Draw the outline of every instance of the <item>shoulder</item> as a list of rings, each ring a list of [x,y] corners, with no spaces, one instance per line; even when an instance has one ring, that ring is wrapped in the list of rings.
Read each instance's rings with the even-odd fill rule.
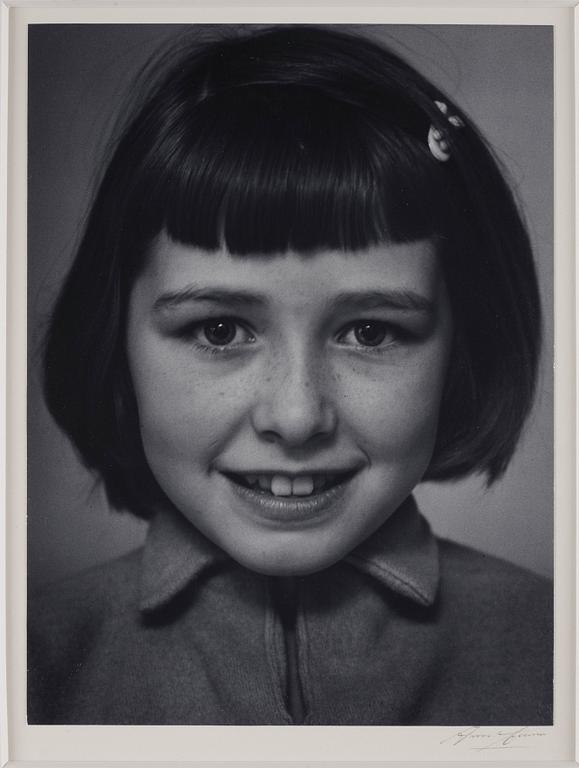
[[[553,672],[553,588],[550,581],[525,569],[490,555],[444,540],[440,540],[440,584],[437,606],[439,636],[438,659],[445,672],[444,700],[442,704],[448,724],[467,720],[481,724],[547,724],[552,722]],[[470,717],[463,717],[466,710]]]
[[[124,556],[73,575],[30,593],[28,601],[28,631],[29,653],[40,645],[44,654],[51,650],[55,651],[78,638],[80,634],[88,635],[104,624],[113,622],[137,610],[141,550],[136,550]]]
[[[138,599],[138,579],[142,554],[140,548],[121,557],[72,575],[36,590],[31,591],[28,602],[29,623],[40,623],[58,620],[59,624],[99,617],[107,617],[112,618],[136,607]]]
[[[442,611],[461,636],[461,642],[470,650],[483,647],[496,656],[526,654],[530,663],[535,659],[544,661],[552,656],[553,642],[553,584],[548,579],[501,559],[446,540],[439,540],[441,559],[440,598]]]
[[[57,669],[60,659],[65,660],[81,652],[85,653],[100,642],[106,633],[110,634],[112,628],[132,618],[137,610],[140,566],[142,551],[136,550],[124,556],[73,575],[37,590],[31,590],[28,599],[28,665],[30,670],[51,665]]]
[[[475,597],[495,603],[503,603],[516,597],[519,602],[538,601],[543,605],[545,601],[552,601],[553,589],[552,582],[546,578],[514,564],[499,558],[445,539],[438,539],[441,557],[441,578],[445,588],[457,596],[463,593],[471,598]]]
[[[86,674],[91,672],[89,659],[101,656],[122,638],[131,636],[138,612],[138,593],[141,551],[137,550],[122,557],[61,580],[29,595],[27,629],[29,722],[51,722],[50,710],[59,699],[64,700],[64,691],[70,687],[75,674],[82,670]]]

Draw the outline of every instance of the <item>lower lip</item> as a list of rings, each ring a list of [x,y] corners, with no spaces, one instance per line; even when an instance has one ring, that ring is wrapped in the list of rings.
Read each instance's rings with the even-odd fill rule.
[[[257,491],[238,484],[226,477],[227,481],[237,495],[243,500],[251,505],[252,511],[269,520],[276,523],[302,523],[315,520],[333,511],[337,502],[341,500],[348,490],[357,475],[355,475],[346,481],[327,490],[310,496],[298,497],[294,496],[288,497],[278,496]]]

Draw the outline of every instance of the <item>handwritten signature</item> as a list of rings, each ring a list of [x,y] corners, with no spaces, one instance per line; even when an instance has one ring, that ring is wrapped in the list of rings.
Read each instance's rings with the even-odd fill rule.
[[[547,735],[544,731],[536,730],[526,726],[510,729],[491,729],[478,726],[472,726],[463,729],[442,740],[441,744],[448,744],[452,747],[462,746],[472,750],[481,751],[488,750],[521,749],[533,747],[536,740]]]

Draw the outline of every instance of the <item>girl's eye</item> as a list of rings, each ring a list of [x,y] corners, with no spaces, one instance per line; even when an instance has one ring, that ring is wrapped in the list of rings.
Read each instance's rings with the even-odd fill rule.
[[[363,320],[352,324],[340,334],[338,339],[339,343],[352,345],[362,347],[377,347],[385,343],[392,343],[396,338],[396,334],[391,325],[383,321],[367,320]]]
[[[229,319],[219,319],[210,321],[204,323],[202,328],[206,341],[213,345],[220,346],[224,346],[233,342],[236,336],[238,328],[236,323]]]
[[[227,351],[240,345],[254,342],[256,337],[240,322],[233,318],[225,317],[219,317],[196,322],[180,330],[177,335],[184,339],[193,341],[200,350],[214,352]]]
[[[375,322],[371,321],[358,324],[354,328],[354,333],[357,341],[364,346],[377,346],[383,342],[387,334],[387,326],[383,323]]]

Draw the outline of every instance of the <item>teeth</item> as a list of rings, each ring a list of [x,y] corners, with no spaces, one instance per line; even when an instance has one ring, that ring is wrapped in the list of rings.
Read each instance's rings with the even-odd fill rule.
[[[245,479],[248,486],[254,488],[258,488],[263,491],[268,492],[276,496],[308,496],[314,493],[320,492],[325,489],[328,483],[332,479],[333,475],[301,475],[294,478],[280,474],[273,475],[253,474],[246,474]]]
[[[271,491],[274,496],[288,496],[292,495],[292,481],[289,477],[280,475],[273,475],[271,482]]]
[[[268,474],[248,473],[243,476],[245,485],[250,488],[281,497],[295,496],[304,497],[323,492],[337,482],[343,482],[345,478],[334,473],[324,474],[304,474],[293,477],[282,474]]]
[[[312,476],[299,476],[294,479],[292,485],[292,494],[299,496],[306,496],[312,494],[314,487],[314,481]]]

